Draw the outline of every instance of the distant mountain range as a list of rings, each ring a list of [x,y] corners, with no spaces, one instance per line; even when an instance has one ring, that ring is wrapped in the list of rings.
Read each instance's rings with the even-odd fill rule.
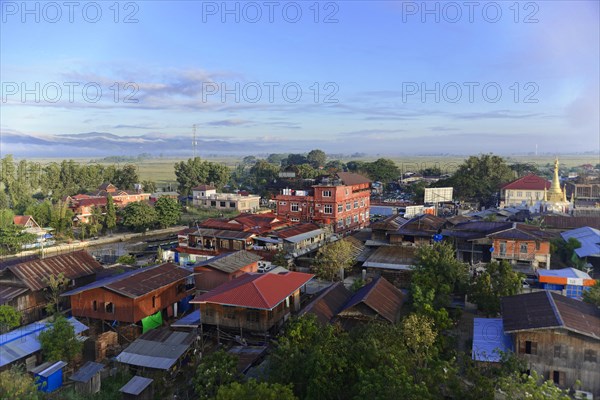
[[[170,136],[155,134],[149,134],[138,136],[121,136],[104,132],[92,132],[73,134],[36,136],[18,133],[0,132],[0,149],[2,155],[12,154],[16,157],[70,157],[74,158],[87,157],[100,157],[112,155],[127,155],[143,153],[148,153],[153,155],[176,156],[192,155],[192,137]],[[202,138],[196,140],[198,154],[215,153],[246,153],[250,150],[248,142],[226,140],[217,138],[213,139]],[[267,146],[255,145],[256,151],[270,151]]]

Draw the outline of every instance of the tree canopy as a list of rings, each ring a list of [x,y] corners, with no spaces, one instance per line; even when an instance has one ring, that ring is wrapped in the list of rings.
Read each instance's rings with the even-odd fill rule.
[[[216,400],[294,400],[298,400],[289,386],[278,384],[270,384],[266,382],[260,382],[260,383],[253,379],[250,379],[244,383],[232,382],[231,384],[220,387],[217,393]]]
[[[501,297],[514,295],[519,293],[524,276],[514,271],[511,265],[504,260],[501,262],[493,262],[486,264],[484,271],[476,273],[471,281],[469,289],[470,301],[477,304],[479,310],[487,316],[496,316],[500,311],[500,303]]]
[[[354,256],[353,258],[354,248],[348,241],[342,239],[324,246],[319,249],[315,258],[316,272],[320,278],[328,280],[335,280],[341,269],[348,270],[353,266],[354,262]]]
[[[165,228],[176,224],[180,222],[181,216],[181,207],[177,200],[166,197],[160,197],[155,204],[154,207],[156,214],[157,221],[160,227]]]
[[[20,325],[21,319],[22,317],[20,313],[11,306],[7,305],[0,305],[0,333],[4,333]]]
[[[41,394],[32,376],[20,366],[15,365],[7,370],[0,372],[0,395],[2,399],[21,400],[36,400],[41,398]]]
[[[156,222],[156,213],[155,209],[146,203],[139,202],[128,203],[121,211],[123,226],[136,231],[141,232],[153,226]]]
[[[230,173],[229,168],[223,164],[206,161],[201,160],[198,156],[175,164],[175,173],[179,188],[180,193],[184,195],[188,195],[192,193],[192,188],[201,184],[213,184],[217,187],[221,187],[229,181]]]
[[[595,284],[590,288],[589,289],[584,291],[583,294],[583,301],[598,306],[596,307],[600,307],[600,280],[597,280]]]
[[[237,361],[235,357],[222,350],[219,350],[204,357],[197,369],[193,379],[194,383],[194,387],[199,399],[211,399],[215,397],[221,386],[228,385],[236,380],[237,370]]]
[[[76,337],[73,325],[68,321],[66,317],[59,313],[56,313],[53,318],[50,327],[39,334],[39,339],[44,359],[48,361],[57,361],[61,360],[69,362],[81,353],[82,343]]]

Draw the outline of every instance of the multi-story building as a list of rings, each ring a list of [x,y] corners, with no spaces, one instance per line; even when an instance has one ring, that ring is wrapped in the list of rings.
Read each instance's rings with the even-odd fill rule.
[[[533,174],[528,174],[501,187],[501,191],[500,196],[504,206],[519,206],[545,200],[545,192],[551,188],[551,183],[546,179]]]
[[[282,194],[276,196],[275,200],[277,204],[277,215],[288,219],[294,222],[310,222],[332,226],[335,233],[343,233],[363,228],[369,224],[370,193],[370,180],[358,174],[346,172],[338,172],[335,178],[325,178],[318,185],[313,185],[311,191],[304,191],[288,189],[284,189]]]
[[[226,211],[253,212],[260,208],[260,196],[248,194],[249,195],[232,193],[217,193],[214,187],[207,185],[202,185],[192,189],[193,195],[193,205],[203,208],[208,208]]]
[[[599,366],[600,340],[600,310],[596,306],[547,291],[541,291],[502,298],[502,312],[504,332],[510,335],[518,356],[526,362],[528,369],[537,371],[546,380],[551,380],[562,388],[572,388],[577,385],[581,390],[591,393],[595,398],[600,395],[600,370]]]

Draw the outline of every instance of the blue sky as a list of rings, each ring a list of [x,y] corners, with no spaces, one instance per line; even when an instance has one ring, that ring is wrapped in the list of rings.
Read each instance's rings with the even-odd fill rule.
[[[193,124],[197,124],[199,138],[252,147],[252,143],[271,143],[273,151],[301,151],[319,147],[331,152],[364,152],[385,154],[426,153],[529,152],[538,144],[539,152],[598,151],[600,147],[599,86],[600,66],[599,1],[478,2],[471,10],[468,2],[345,1],[251,2],[151,1],[117,2],[76,2],[70,23],[69,8],[62,3],[28,2],[25,11],[22,2],[2,1],[1,56],[2,103],[0,127],[1,133],[44,137],[87,132],[106,132],[125,137],[179,137],[191,134]],[[91,88],[87,98],[80,92],[84,84]],[[2,153],[10,152],[12,144],[4,143]],[[70,100],[68,85],[77,85]],[[96,87],[102,90],[93,103]],[[222,98],[223,88],[231,91]]]

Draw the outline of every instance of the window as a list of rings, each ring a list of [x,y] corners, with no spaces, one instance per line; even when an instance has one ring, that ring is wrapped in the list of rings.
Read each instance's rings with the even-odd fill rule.
[[[358,223],[359,219],[358,215],[354,215],[354,222],[357,223]]]
[[[247,311],[246,316],[246,320],[249,322],[253,322],[255,323],[259,321],[259,313],[256,311]]]
[[[299,210],[299,204],[297,203],[291,203],[291,211],[294,212],[298,212]]]
[[[289,219],[293,222],[300,222],[300,219],[298,218],[293,217]]]
[[[521,341],[520,344],[520,348],[519,350],[521,354],[527,354],[536,355],[537,353],[537,342],[529,341]]]
[[[115,308],[112,302],[106,302],[104,306],[106,314],[107,313],[114,313],[115,309]]]
[[[343,219],[339,219],[341,220],[338,220],[337,224],[338,228],[342,228],[344,224],[344,220]]]
[[[220,207],[226,207],[226,202],[224,201],[220,201]]]
[[[279,204],[281,206],[288,204],[284,201],[280,201]]]
[[[526,196],[527,198],[531,198],[531,192],[526,192]]]
[[[325,197],[331,197],[331,191],[329,190],[325,190],[322,192],[322,196]]]
[[[152,296],[152,307],[155,308],[156,306],[156,296]]]
[[[535,248],[538,252],[541,248],[541,243],[538,241],[536,241],[535,244]]]
[[[95,299],[92,303],[92,309],[93,311],[97,311],[97,302]]]
[[[229,206],[230,208],[234,208],[236,207],[235,202],[229,202]]]
[[[214,310],[211,308],[207,308],[203,313],[204,316],[209,317],[213,317],[214,315]]]
[[[500,242],[499,254],[502,256],[506,255],[506,242]]]
[[[351,223],[351,217],[347,217],[346,220],[346,224],[348,227]]]
[[[522,197],[522,192],[520,191],[517,192],[517,197]]]
[[[333,206],[330,204],[326,204],[324,207],[324,213],[327,214],[332,214],[333,212]]]
[[[363,199],[365,198],[361,199],[361,207],[364,207],[365,205],[365,199]]]
[[[368,219],[369,217],[369,211],[365,211],[365,219]]]
[[[338,213],[344,212],[343,211],[343,204],[338,204],[337,209]]]
[[[554,348],[554,358],[567,358],[567,347],[563,345],[555,345]]]
[[[565,372],[561,371],[553,371],[552,374],[552,379],[556,385],[560,386],[564,386],[565,382]]]
[[[211,201],[211,205],[212,207],[216,207],[216,201]]]
[[[346,209],[347,211],[351,210],[351,206],[352,206],[350,202],[346,203]]]
[[[520,246],[520,253],[526,253],[528,252],[528,248],[527,243],[521,243]]]
[[[360,216],[360,220],[361,222],[365,220],[364,217],[364,213],[361,213]]]
[[[347,187],[345,190],[345,195],[348,195],[349,194],[349,190]]]
[[[229,307],[225,306],[224,309],[224,318],[229,319],[235,319],[235,308],[233,307]]]
[[[594,350],[590,349],[586,349],[584,352],[584,361],[596,363],[597,361],[597,352]]]
[[[355,209],[359,207],[359,203],[358,200],[355,200],[354,203],[354,207]]]

